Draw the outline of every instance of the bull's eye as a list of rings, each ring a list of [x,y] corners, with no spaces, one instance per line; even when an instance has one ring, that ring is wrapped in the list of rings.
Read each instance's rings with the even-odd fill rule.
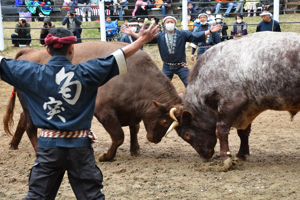
[[[184,134],[184,138],[187,140],[190,140],[191,138],[191,134],[190,136],[189,132],[185,132]]]

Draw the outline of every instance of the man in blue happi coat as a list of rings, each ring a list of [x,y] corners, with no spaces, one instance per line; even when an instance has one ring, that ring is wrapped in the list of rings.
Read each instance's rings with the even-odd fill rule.
[[[218,32],[214,32],[206,37],[206,41],[202,42],[195,42],[191,43],[192,51],[191,56],[191,60],[194,61],[194,54],[196,49],[198,48],[197,55],[197,60],[200,55],[201,55],[211,47],[216,44],[217,44],[222,41]],[[200,25],[195,28],[194,28],[193,32],[203,32],[209,30],[210,30],[211,26],[208,22],[208,16],[206,13],[202,13],[198,15],[198,17],[200,21]]]
[[[95,135],[90,131],[94,110],[98,87],[104,84],[113,77],[127,71],[126,59],[135,53],[144,43],[148,42],[157,36],[158,27],[151,26],[148,30],[142,29],[140,33],[141,37],[133,43],[103,58],[97,58],[74,65],[71,62],[74,55],[74,44],[77,40],[70,31],[64,28],[57,28],[51,29],[45,40],[47,52],[53,56],[43,67],[41,64],[23,60],[6,59],[0,56],[0,71],[1,79],[6,82],[23,91],[26,99],[33,122],[38,128],[42,128],[41,136],[38,139],[38,151],[36,155],[36,159],[30,174],[29,183],[29,190],[25,199],[45,199],[50,200],[54,199],[58,190],[65,172],[67,170],[70,183],[77,199],[84,200],[97,199],[104,199],[104,194],[101,193],[103,177],[101,171],[97,166],[94,156],[93,149],[91,145],[96,139]]]
[[[158,36],[153,40],[149,43],[157,43],[162,61],[164,62],[162,71],[171,81],[174,74],[178,75],[186,88],[188,84],[187,79],[190,70],[187,66],[185,47],[186,42],[205,42],[207,36],[219,30],[221,25],[211,26],[210,30],[205,31],[201,32],[195,32],[193,33],[188,30],[177,30],[175,27],[177,22],[176,18],[171,16],[167,16],[164,20],[164,25],[167,30],[160,32]],[[136,38],[138,38],[140,34],[133,33],[130,29],[122,28],[123,32]]]

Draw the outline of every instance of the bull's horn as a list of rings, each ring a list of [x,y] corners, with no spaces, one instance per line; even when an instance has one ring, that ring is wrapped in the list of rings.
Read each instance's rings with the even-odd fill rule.
[[[174,121],[170,126],[165,135],[166,138],[168,134],[168,133],[172,131],[173,129],[179,126],[179,125],[178,121]]]
[[[173,120],[177,122],[178,121],[175,116],[174,113],[176,110],[176,109],[174,106],[171,110],[170,108],[170,113],[169,111],[170,116]]]

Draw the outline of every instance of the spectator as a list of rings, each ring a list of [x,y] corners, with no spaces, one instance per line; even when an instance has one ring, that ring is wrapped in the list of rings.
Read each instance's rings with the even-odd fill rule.
[[[223,17],[226,18],[227,18],[232,9],[234,5],[233,2],[230,2],[234,0],[219,0],[218,4],[216,5],[216,9],[215,14],[218,14],[220,10],[220,8],[227,8],[227,9]]]
[[[137,0],[135,6],[134,11],[133,9],[132,16],[134,17],[139,16],[148,15],[148,11],[147,7],[148,3],[143,1],[144,0]]]
[[[119,20],[123,20],[124,19],[123,16],[123,11],[125,6],[128,5],[128,1],[126,0],[115,0],[116,11],[117,10],[118,10],[119,18]]]
[[[50,29],[53,28],[55,28],[55,25],[51,25],[53,24],[49,21],[44,21],[43,28],[42,30],[41,28],[40,35],[40,46],[45,46],[45,42],[44,40],[48,34]]]
[[[260,3],[261,1],[260,5],[261,4],[263,10],[270,10],[273,6],[273,0],[261,0]]]
[[[237,38],[241,37],[242,36],[247,35],[247,25],[244,21],[243,23],[243,16],[239,14],[237,14],[235,18],[236,20],[236,21],[233,25],[231,29],[231,35],[234,39]]]
[[[91,21],[91,16],[92,10],[89,3],[90,3],[90,0],[78,0],[78,7],[80,8],[82,15],[82,21],[84,21],[85,23],[86,19],[86,12],[88,15],[88,21]]]
[[[263,11],[260,15],[263,21],[260,22],[257,27],[256,32],[265,31],[270,31],[281,32],[281,29],[279,24],[275,19],[274,21],[271,17],[272,15],[271,13],[267,11]]]
[[[221,39],[218,33],[216,32],[214,32],[206,37],[206,41],[200,42],[195,42],[191,43],[192,51],[191,56],[191,60],[194,61],[194,55],[195,51],[197,48],[198,47],[197,55],[197,59],[198,59],[200,55],[201,55],[211,47],[214,45],[219,43],[220,41],[221,43]],[[196,32],[204,32],[210,30],[211,26],[208,22],[208,15],[205,13],[201,13],[200,15],[199,13],[200,26],[198,26],[193,30],[194,34]]]
[[[138,33],[138,23],[136,19],[131,19],[128,21],[128,25],[132,32],[134,33]],[[135,38],[134,37],[130,35],[124,34],[121,39],[120,42],[123,42],[131,44],[132,43],[137,39]],[[143,48],[144,47],[139,48],[142,50]]]
[[[190,20],[194,21],[197,17],[198,12],[194,9],[193,3],[189,2],[191,3],[188,3],[188,14],[189,16],[190,14],[192,19]]]
[[[251,15],[251,12],[249,11],[253,10],[253,17],[256,17],[257,5],[259,2],[259,0],[250,0],[252,1],[247,0],[247,2],[246,2],[244,7],[246,11],[247,9],[248,13],[248,17],[252,16]]]
[[[221,14],[217,14],[219,15],[216,15],[216,24],[220,24],[221,25],[221,29],[218,32],[220,36],[222,42],[223,41],[224,41],[228,39],[228,37],[227,33],[228,27],[226,23],[222,21],[223,19],[222,15]]]
[[[205,12],[207,14],[208,18],[207,22],[210,24],[214,24],[215,22],[215,18],[212,14],[212,12],[211,8],[207,8]]]
[[[113,0],[104,0],[105,10],[106,15],[109,16],[113,16],[114,10],[113,4],[114,4]]]
[[[124,21],[124,25],[123,23],[122,27],[126,28],[130,27],[128,25],[128,19],[125,19]],[[120,41],[124,34],[125,36],[125,33],[124,33],[122,31],[120,36],[118,36],[118,41]],[[100,32],[100,29],[99,30]]]
[[[236,9],[234,13],[237,14],[240,10],[240,15],[243,16],[243,10],[244,0],[239,0],[237,3]]]
[[[45,15],[49,16],[52,10],[52,5],[54,5],[54,0],[45,0],[41,1],[33,0],[27,0],[26,3],[27,9],[31,12],[33,16],[37,16],[44,19]],[[35,21],[38,21],[38,18],[35,18]]]
[[[13,47],[19,47],[20,44],[28,46],[30,46],[31,41],[30,28],[30,24],[26,22],[26,19],[24,18],[20,18],[19,21],[20,22],[16,24],[15,29],[15,33],[18,33],[16,34],[11,34],[11,36]]]
[[[31,171],[28,185],[29,189],[27,195],[23,200],[51,200],[55,199],[58,190],[62,181],[66,170],[68,173],[68,178],[77,200],[104,200],[105,197],[101,190],[103,189],[103,176],[101,171],[97,166],[94,155],[92,144],[97,141],[96,135],[90,130],[93,117],[95,104],[98,88],[116,76],[127,72],[126,59],[138,51],[141,46],[153,39],[156,34],[156,29],[151,28],[142,32],[139,39],[133,44],[128,45],[102,58],[96,58],[74,65],[71,62],[75,52],[74,44],[76,40],[70,31],[60,27],[51,30],[45,40],[47,47],[47,51],[51,56],[50,60],[44,65],[34,62],[23,60],[7,59],[1,56],[1,79],[15,87],[23,92],[26,99],[33,123],[38,128],[42,128],[41,136],[38,139],[38,150],[36,154],[36,159]]]
[[[194,28],[194,22],[192,20],[192,16],[190,15],[188,15],[187,18],[188,30],[192,32],[193,32]]]
[[[159,26],[159,31],[162,31],[162,27],[160,23],[159,24],[159,19],[155,17],[151,17],[150,20],[151,24],[154,23],[156,23],[154,24]]]
[[[161,58],[164,64],[162,71],[171,81],[175,73],[179,76],[186,88],[188,84],[187,79],[190,71],[187,66],[186,59],[185,46],[186,42],[204,42],[206,37],[211,33],[218,31],[220,29],[220,25],[214,26],[212,24],[210,31],[200,32],[195,32],[191,33],[190,31],[186,30],[179,30],[175,29],[177,21],[173,16],[167,16],[164,20],[164,25],[166,30],[159,33],[159,35],[150,43],[157,43]],[[134,33],[129,29],[122,29],[123,32],[136,38],[140,37],[138,34]]]
[[[163,5],[161,5],[162,17],[163,20],[166,16],[167,10],[168,7],[169,9],[171,6],[171,4],[169,4],[173,1],[169,0],[163,0]]]
[[[210,3],[214,1],[208,0],[199,0],[199,5],[195,8],[198,12],[199,13],[205,13],[208,8],[213,12],[215,9],[215,5]]]
[[[75,11],[68,11],[66,16],[64,18],[62,22],[62,26],[63,25],[67,24],[67,29],[70,30],[77,39],[76,43],[81,43],[81,36],[82,30],[80,24],[81,26],[81,22],[79,18],[76,14]]]
[[[117,36],[118,34],[118,20],[113,21],[112,22],[111,17],[107,16],[105,19],[106,23],[105,21],[106,35],[107,39],[105,40],[110,41],[111,41],[113,37]]]

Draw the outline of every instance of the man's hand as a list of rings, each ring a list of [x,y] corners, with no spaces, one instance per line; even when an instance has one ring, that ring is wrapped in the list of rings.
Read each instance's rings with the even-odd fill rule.
[[[139,36],[137,40],[129,45],[126,46],[122,48],[124,52],[126,58],[128,58],[134,54],[137,51],[145,44],[151,41],[156,37],[158,36],[158,30],[159,32],[158,24],[156,27],[154,23],[150,25],[150,27],[146,30],[145,31],[146,23],[144,23],[139,33]]]
[[[215,26],[214,27],[212,23],[211,28],[212,29],[210,29],[213,33],[218,31],[221,30],[221,25],[219,24]]]
[[[130,28],[121,27],[121,30],[124,34],[131,35],[132,32]]]
[[[139,32],[139,36],[138,40],[142,41],[145,44],[151,41],[158,36],[159,28],[159,26],[154,24],[153,22],[147,30],[145,30],[145,28],[147,24],[145,22]]]

